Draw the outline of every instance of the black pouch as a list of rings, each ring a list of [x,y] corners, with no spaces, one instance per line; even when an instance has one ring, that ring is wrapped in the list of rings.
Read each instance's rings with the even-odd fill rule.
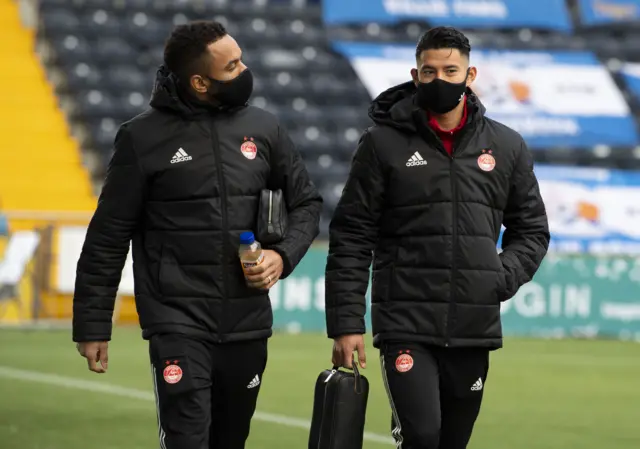
[[[313,449],[361,449],[363,445],[363,438],[369,389],[369,383],[367,378],[361,375],[354,359],[353,366],[353,373],[341,371],[334,366],[332,370],[325,370],[318,377],[315,387],[313,411],[308,448]]]
[[[260,194],[256,228],[256,238],[261,244],[268,245],[280,242],[284,237],[287,231],[288,219],[288,213],[282,190],[275,190],[263,189]]]

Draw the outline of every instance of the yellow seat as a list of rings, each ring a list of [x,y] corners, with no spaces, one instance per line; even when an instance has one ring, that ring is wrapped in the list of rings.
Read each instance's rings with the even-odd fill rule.
[[[0,60],[0,133],[3,137],[2,160],[0,167],[0,204],[2,208],[11,211],[81,211],[92,212],[96,203],[87,169],[83,166],[79,145],[71,138],[69,127],[63,114],[58,107],[58,102],[35,52],[35,33],[23,27],[19,17],[17,2],[0,0],[0,52],[4,55]]]

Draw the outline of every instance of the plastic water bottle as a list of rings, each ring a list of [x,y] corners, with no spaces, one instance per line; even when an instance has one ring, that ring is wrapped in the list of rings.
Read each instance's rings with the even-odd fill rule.
[[[246,269],[252,267],[259,265],[264,260],[264,254],[260,243],[256,241],[253,232],[244,232],[240,235],[239,256],[243,270],[246,275]]]

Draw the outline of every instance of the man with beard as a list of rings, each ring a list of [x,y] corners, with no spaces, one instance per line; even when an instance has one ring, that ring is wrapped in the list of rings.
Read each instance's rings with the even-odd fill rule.
[[[94,373],[106,372],[114,302],[130,241],[133,245],[135,297],[144,339],[148,340],[157,401],[161,449],[241,449],[245,445],[267,361],[267,339],[271,336],[273,319],[268,289],[292,272],[318,234],[322,201],[288,135],[272,114],[247,105],[253,86],[252,74],[242,61],[242,50],[220,23],[206,21],[177,26],[165,45],[164,64],[158,72],[149,109],[121,126],[115,139],[115,149],[95,213],[90,223],[78,265],[73,310],[73,339]],[[280,242],[265,248],[263,262],[243,273],[238,256],[239,234],[254,230],[261,189],[282,189],[288,213],[288,232]]]
[[[470,63],[470,42],[460,31],[442,26],[425,32],[416,48],[417,67],[411,70],[412,80],[381,93],[368,111],[375,124],[362,135],[346,185],[330,226],[330,246],[326,269],[326,318],[329,337],[334,339],[333,363],[351,368],[353,353],[357,351],[360,364],[364,366],[365,298],[373,258],[372,305],[373,345],[380,350],[383,375],[392,410],[393,437],[402,449],[466,449],[479,411],[489,367],[489,352],[502,346],[500,305],[533,277],[545,256],[550,239],[545,208],[533,170],[532,156],[519,133],[485,116],[485,109],[470,87],[478,72]],[[495,248],[503,223],[506,229],[500,255]]]

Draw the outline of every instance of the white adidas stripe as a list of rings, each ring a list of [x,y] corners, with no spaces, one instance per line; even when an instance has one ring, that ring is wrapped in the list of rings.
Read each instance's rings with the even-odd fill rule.
[[[153,384],[154,388],[154,393],[156,405],[157,421],[159,432],[158,436],[160,444],[161,449],[166,449],[165,439],[166,435],[162,426],[160,415],[160,406],[158,390],[157,381],[157,374],[155,366],[151,364]]]
[[[394,438],[397,449],[402,449],[403,440],[401,423],[400,422],[396,407],[392,396],[388,380],[384,355],[381,355],[380,357],[382,372],[382,378],[383,382],[388,398],[392,412],[393,417],[395,422],[395,427],[392,431],[392,437]]]
[[[181,147],[178,151],[178,153],[179,153],[183,156],[188,156],[188,155]]]
[[[419,152],[416,151],[414,155],[420,160],[424,160],[423,159],[419,153]]]

